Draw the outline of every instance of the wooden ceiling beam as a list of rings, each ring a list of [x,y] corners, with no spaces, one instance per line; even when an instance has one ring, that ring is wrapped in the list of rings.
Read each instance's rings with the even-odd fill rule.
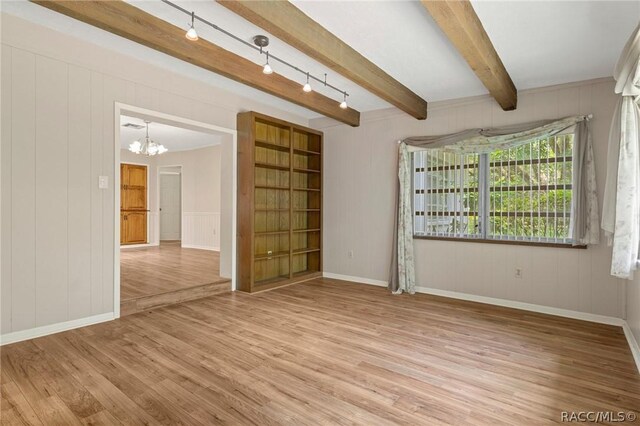
[[[284,0],[268,0],[264,1],[246,0],[217,0],[220,4],[312,58],[325,65],[403,111],[418,119],[425,119],[427,115],[427,102],[421,98],[312,19],[288,1]]]
[[[494,47],[474,9],[469,0],[422,0],[423,5],[456,48],[504,111],[515,110],[517,105],[517,90]]]
[[[123,1],[85,0],[64,1],[56,0],[31,0],[37,4],[177,58],[288,101],[355,127],[359,125],[360,113],[352,108],[343,109],[338,106],[341,100],[335,100],[316,92],[303,93],[300,83],[276,74],[264,75],[261,66],[205,40],[191,41],[185,38],[185,30],[160,19],[137,8]]]

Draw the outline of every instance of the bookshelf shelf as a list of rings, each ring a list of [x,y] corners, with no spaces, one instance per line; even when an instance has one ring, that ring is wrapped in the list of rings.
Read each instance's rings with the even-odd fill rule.
[[[238,113],[238,151],[239,173],[238,198],[238,254],[239,266],[238,287],[241,291],[254,292],[302,281],[322,276],[322,133],[281,120],[254,112]]]

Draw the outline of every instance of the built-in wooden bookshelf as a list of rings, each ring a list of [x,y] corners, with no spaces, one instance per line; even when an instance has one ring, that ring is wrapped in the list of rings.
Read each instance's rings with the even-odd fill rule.
[[[239,179],[238,188],[238,287],[240,291],[255,292],[322,276],[322,143],[323,136],[321,132],[254,112],[239,113],[237,118]]]

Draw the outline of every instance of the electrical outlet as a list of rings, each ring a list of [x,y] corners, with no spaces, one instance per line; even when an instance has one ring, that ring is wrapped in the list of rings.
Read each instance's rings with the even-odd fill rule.
[[[353,250],[349,250],[347,254],[347,255],[349,259],[353,259],[354,258],[354,254]]]
[[[515,271],[515,278],[521,279],[523,275],[523,271],[522,268],[516,268]]]

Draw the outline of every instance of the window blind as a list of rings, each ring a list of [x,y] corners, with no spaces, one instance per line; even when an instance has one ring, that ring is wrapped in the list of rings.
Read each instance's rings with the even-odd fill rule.
[[[485,154],[456,154],[439,150],[418,151],[413,154],[414,174],[414,234],[425,236],[516,240],[540,242],[570,243],[569,232],[571,219],[573,140],[573,134],[564,134],[544,139],[536,140],[517,147]]]

